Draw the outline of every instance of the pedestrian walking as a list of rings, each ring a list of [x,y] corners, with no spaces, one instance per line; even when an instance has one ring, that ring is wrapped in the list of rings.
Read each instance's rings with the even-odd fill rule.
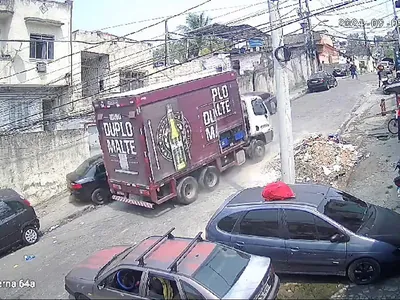
[[[354,78],[358,79],[357,70],[357,69],[354,63],[350,66],[350,70],[352,78],[353,80]]]

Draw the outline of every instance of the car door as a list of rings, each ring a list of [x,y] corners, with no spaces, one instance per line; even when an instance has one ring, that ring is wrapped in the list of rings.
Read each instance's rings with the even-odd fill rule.
[[[346,243],[331,243],[330,238],[337,233],[342,233],[336,228],[325,220],[307,211],[295,209],[284,209],[284,222],[287,233],[285,242],[288,253],[288,265],[290,273],[300,273],[334,275],[342,274],[346,258]]]
[[[92,298],[99,299],[147,299],[143,296],[144,294],[146,273],[133,267],[128,267],[124,266],[107,274],[94,284],[93,291],[94,297]],[[129,292],[120,287],[116,275],[119,271],[129,271],[135,273],[135,280],[140,282],[138,289],[134,291]]]
[[[101,163],[96,166],[95,178],[96,184],[100,187],[104,188],[104,189],[108,190],[109,188],[107,180],[107,176],[105,168],[104,163]]]
[[[285,271],[287,266],[288,254],[283,237],[282,229],[282,214],[280,209],[276,208],[269,208],[265,209],[254,209],[247,212],[239,222],[238,221],[231,240],[234,247],[249,253],[266,257],[271,257],[274,267],[278,271]]]
[[[15,217],[15,213],[9,205],[5,202],[0,200],[0,249],[6,248],[17,242],[21,237],[19,228],[17,223],[17,219]]]

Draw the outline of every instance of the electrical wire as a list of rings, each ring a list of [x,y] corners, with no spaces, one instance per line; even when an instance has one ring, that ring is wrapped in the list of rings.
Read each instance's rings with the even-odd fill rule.
[[[89,98],[90,97],[84,97],[82,98],[73,100],[63,104],[57,107],[55,107],[51,110],[54,110],[61,107]],[[336,8],[345,7],[345,6],[355,2],[359,0],[352,0],[354,1],[350,1],[339,4],[333,7]],[[32,115],[19,120],[17,120],[1,126],[0,127],[2,127],[15,123],[19,121],[26,120],[31,117],[40,114],[38,113],[33,115]],[[312,16],[321,14],[328,11],[332,10],[332,8],[327,8],[313,14],[310,14],[310,18]],[[306,18],[307,17],[303,17],[303,18],[296,19],[292,21],[287,22],[282,26],[286,26],[294,23]],[[207,55],[202,55],[198,57],[192,58],[190,59],[186,62],[178,64],[179,65],[182,65],[189,62],[199,58],[202,57],[209,55],[210,54],[205,54]],[[146,75],[146,77],[148,77],[154,74],[159,73],[166,70],[172,68],[170,67],[167,68],[162,70],[159,70],[150,74]],[[121,84],[109,88],[108,91],[112,91],[111,90],[121,86]],[[102,91],[100,92],[90,96],[92,97],[107,91]],[[262,23],[257,26],[257,27],[261,27],[267,23]],[[215,50],[211,53],[214,53],[223,49],[223,48]],[[271,28],[274,30],[281,28],[279,27],[275,28]],[[236,43],[237,44],[241,42],[237,42],[232,44],[233,47]],[[21,129],[25,127],[23,127],[19,128],[16,130]],[[38,121],[42,123],[42,120]],[[375,0],[370,0],[371,2]],[[92,113],[88,111],[87,113]],[[172,67],[176,67],[176,65]],[[271,30],[267,31],[270,32]]]

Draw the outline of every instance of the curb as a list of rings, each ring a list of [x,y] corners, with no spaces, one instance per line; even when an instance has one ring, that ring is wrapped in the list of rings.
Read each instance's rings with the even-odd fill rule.
[[[50,226],[50,227],[40,230],[41,236],[48,234],[54,230],[59,228],[82,216],[101,207],[103,207],[103,205],[94,206],[96,205],[91,205],[83,208],[61,219],[55,224]]]
[[[307,94],[307,88],[303,88],[303,89],[299,91],[299,92],[295,94],[291,97],[290,98],[290,102],[294,101],[302,97]]]

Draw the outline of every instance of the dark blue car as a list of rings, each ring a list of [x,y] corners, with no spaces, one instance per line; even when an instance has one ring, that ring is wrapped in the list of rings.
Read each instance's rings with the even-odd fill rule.
[[[209,240],[219,242],[253,254],[270,257],[277,273],[348,276],[351,281],[357,284],[368,284],[377,280],[385,268],[394,264],[400,262],[400,215],[388,209],[367,203],[335,188],[320,185],[302,184],[289,185],[297,196],[293,199],[270,201],[265,201],[262,196],[262,187],[251,188],[240,191],[227,199],[210,220],[206,228],[206,236]]]

